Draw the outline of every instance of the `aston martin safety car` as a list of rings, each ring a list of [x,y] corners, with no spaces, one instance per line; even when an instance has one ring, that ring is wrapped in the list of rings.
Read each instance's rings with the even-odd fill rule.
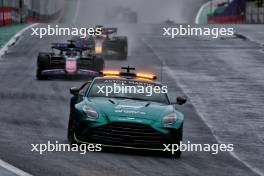
[[[72,143],[100,144],[104,147],[132,149],[139,150],[163,150],[164,144],[179,144],[182,139],[183,129],[184,115],[175,108],[175,104],[183,105],[187,99],[179,96],[174,104],[170,101],[166,92],[160,93],[154,93],[150,96],[143,92],[142,93],[124,92],[122,91],[109,93],[108,95],[98,90],[103,88],[110,89],[114,86],[129,87],[136,87],[134,91],[138,91],[140,85],[143,89],[151,87],[156,89],[162,89],[163,85],[161,83],[155,82],[156,76],[151,74],[131,72],[131,68],[128,67],[126,72],[112,71],[101,71],[102,76],[94,78],[93,80],[85,83],[80,88],[74,87],[69,90],[73,96],[70,105],[70,115],[68,125],[68,138]],[[181,151],[179,149],[174,156],[181,157]]]
[[[69,43],[53,43],[51,49],[52,47],[52,52],[43,52],[39,53],[37,61],[37,71],[36,75],[37,79],[41,80],[49,78],[53,76],[78,76],[93,77],[98,76],[100,71],[104,69],[105,64],[103,58],[91,53],[92,49],[87,46],[75,44],[75,41],[69,41]]]
[[[100,56],[106,59],[110,58],[113,59],[119,59],[123,60],[127,59],[128,51],[128,40],[126,36],[118,36],[117,33],[118,29],[116,28],[105,28],[102,26],[98,26],[95,28],[101,28],[101,35],[94,35],[83,39],[79,37],[73,37],[72,41],[73,40],[76,41],[78,44],[91,46],[94,50],[95,54]]]

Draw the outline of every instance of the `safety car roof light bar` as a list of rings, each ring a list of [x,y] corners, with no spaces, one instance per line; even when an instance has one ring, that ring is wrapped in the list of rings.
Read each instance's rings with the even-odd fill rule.
[[[135,70],[135,68],[133,67],[129,67],[130,66],[126,67],[121,67],[121,69],[126,70],[126,72],[122,72],[114,70],[106,70],[99,73],[103,76],[117,76],[129,78],[137,78],[141,79],[156,80],[157,78],[157,76],[152,74],[144,73],[139,73],[131,72],[131,70]]]

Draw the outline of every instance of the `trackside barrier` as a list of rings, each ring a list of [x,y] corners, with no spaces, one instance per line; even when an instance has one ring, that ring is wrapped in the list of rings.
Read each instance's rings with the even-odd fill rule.
[[[208,16],[208,23],[211,24],[226,24],[230,23],[231,25],[231,23],[234,24],[241,24],[245,23],[245,21],[246,19],[244,15],[241,15],[237,16]]]
[[[26,22],[31,23],[44,23],[57,19],[60,15],[60,11],[57,12],[51,15],[42,15],[35,13],[31,13],[27,16],[26,21]]]
[[[255,3],[256,2],[247,2],[246,5],[246,22],[249,24],[264,24],[264,5],[263,3],[262,7],[257,7]],[[263,2],[264,4],[264,1]]]
[[[8,7],[1,7],[0,10],[0,25],[4,25],[11,24],[12,22],[12,9]]]
[[[5,7],[3,8],[0,7],[0,25],[6,25],[11,23],[30,22],[30,23],[35,22],[47,22],[52,21],[56,19],[60,16],[61,11],[64,7],[65,3],[66,0],[0,0],[1,4],[0,5],[1,6]]]

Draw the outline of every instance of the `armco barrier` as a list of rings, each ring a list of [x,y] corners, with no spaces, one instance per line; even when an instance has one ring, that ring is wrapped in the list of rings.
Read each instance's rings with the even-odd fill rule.
[[[12,12],[12,9],[8,7],[0,7],[0,25],[4,25],[11,24],[12,22],[12,14],[11,16]]]
[[[211,24],[241,24],[245,23],[245,16],[241,15],[239,16],[208,16],[208,23]]]

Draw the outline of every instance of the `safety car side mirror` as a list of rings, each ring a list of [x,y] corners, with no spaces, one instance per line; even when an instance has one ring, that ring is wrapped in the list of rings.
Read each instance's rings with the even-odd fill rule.
[[[179,97],[176,98],[176,104],[181,105],[185,104],[187,102],[187,98],[179,96]]]
[[[70,87],[70,92],[71,94],[76,96],[77,95],[79,94],[80,90],[80,89],[76,87],[72,87],[71,89]]]

